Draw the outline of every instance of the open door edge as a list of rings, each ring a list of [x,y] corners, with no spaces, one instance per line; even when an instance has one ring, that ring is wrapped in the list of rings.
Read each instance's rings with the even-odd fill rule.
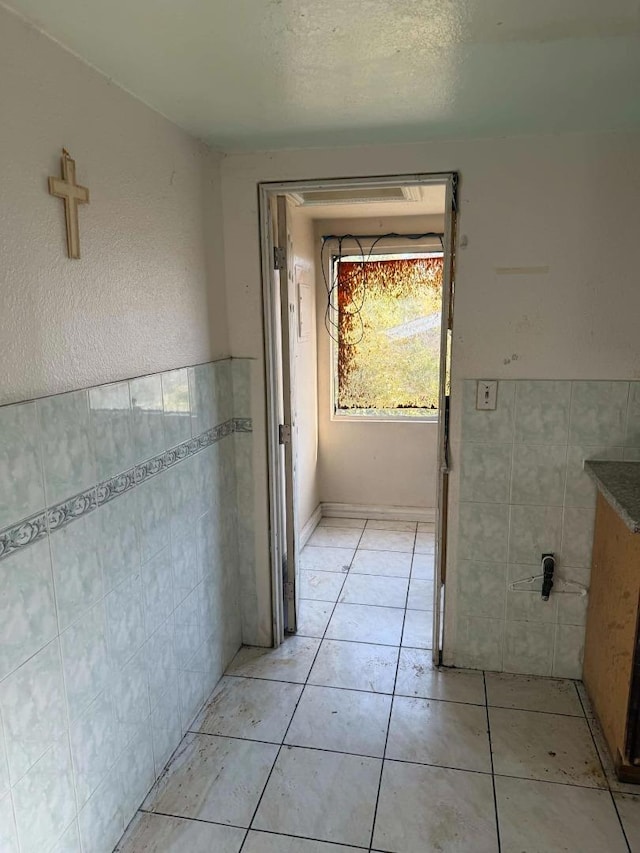
[[[433,664],[438,665],[442,664],[444,609],[446,605],[444,590],[446,578],[449,469],[449,433],[450,399],[447,392],[451,371],[451,353],[449,342],[453,321],[455,254],[457,219],[457,193],[458,173],[450,173],[447,180],[445,207],[444,269],[442,306],[440,363],[441,367],[439,405],[440,416],[438,426],[438,458],[439,464],[437,490],[436,533],[432,654]]]

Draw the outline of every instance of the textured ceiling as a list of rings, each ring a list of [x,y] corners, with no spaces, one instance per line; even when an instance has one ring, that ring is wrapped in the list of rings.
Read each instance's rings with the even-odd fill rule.
[[[10,0],[12,8],[135,95],[195,135],[224,150],[413,141],[436,136],[454,137],[590,130],[617,130],[640,126],[640,3],[636,0],[446,0],[106,0]]]

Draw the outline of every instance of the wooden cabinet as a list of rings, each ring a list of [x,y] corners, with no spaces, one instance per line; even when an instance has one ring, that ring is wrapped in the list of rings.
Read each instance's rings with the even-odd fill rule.
[[[640,651],[638,633],[638,616],[640,597],[640,534],[632,532],[612,506],[598,492],[584,659],[584,684],[602,728],[619,778],[625,781],[640,782]]]

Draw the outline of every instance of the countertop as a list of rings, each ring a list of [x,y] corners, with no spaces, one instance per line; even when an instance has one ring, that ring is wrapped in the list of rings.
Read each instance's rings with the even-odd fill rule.
[[[618,461],[585,461],[584,468],[596,485],[604,497],[633,533],[640,533],[640,462]]]

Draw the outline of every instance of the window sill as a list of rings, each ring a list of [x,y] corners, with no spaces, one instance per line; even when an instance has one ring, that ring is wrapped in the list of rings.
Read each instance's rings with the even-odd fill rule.
[[[439,418],[438,414],[428,416],[380,415],[342,414],[333,412],[330,417],[331,422],[366,423],[399,423],[406,424],[410,423],[423,424],[438,424]]]

